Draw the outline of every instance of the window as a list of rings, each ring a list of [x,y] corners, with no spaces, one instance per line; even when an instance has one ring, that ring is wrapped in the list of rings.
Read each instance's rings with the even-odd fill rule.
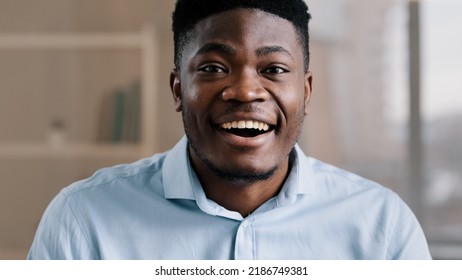
[[[424,183],[423,208],[423,223],[436,254],[449,258],[462,258],[461,250],[462,246],[462,84],[459,79],[462,74],[462,57],[459,53],[462,49],[462,38],[460,34],[462,2],[454,0],[441,0],[437,1],[425,0],[421,2],[421,34],[422,52],[421,91],[422,105],[421,115],[423,154],[424,161],[422,174]]]
[[[310,27],[312,60],[311,69],[314,75],[314,90],[311,105],[311,111],[300,143],[308,154],[346,169],[378,182],[396,191],[414,210],[425,231],[434,258],[462,258],[462,84],[459,77],[462,73],[462,58],[458,53],[462,48],[462,38],[458,29],[462,24],[462,19],[458,14],[462,9],[462,2],[454,0],[424,0],[420,1],[396,0],[312,0],[307,1],[313,16]]]

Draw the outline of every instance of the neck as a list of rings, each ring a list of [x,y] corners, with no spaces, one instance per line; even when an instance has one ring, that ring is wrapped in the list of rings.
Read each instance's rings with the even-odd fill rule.
[[[259,182],[244,186],[237,186],[225,183],[217,184],[211,184],[205,183],[203,186],[207,197],[229,210],[239,212],[244,218],[254,211],[268,200],[278,194],[284,181],[282,181],[272,185],[272,182]]]
[[[229,210],[239,212],[243,217],[247,216],[268,200],[278,194],[286,178],[289,171],[289,159],[284,160],[276,169],[273,175],[267,179],[259,181],[248,182],[244,180],[235,180],[231,181],[227,180],[222,177],[217,175],[203,164],[199,162],[200,160],[191,155],[191,161],[207,197]]]

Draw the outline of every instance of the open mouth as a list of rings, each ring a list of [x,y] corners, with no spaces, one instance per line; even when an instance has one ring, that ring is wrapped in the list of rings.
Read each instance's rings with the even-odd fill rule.
[[[236,121],[224,123],[220,125],[220,128],[224,130],[229,133],[242,137],[248,137],[246,138],[255,137],[267,133],[273,130],[274,126],[261,122],[249,120],[243,120],[239,121]]]

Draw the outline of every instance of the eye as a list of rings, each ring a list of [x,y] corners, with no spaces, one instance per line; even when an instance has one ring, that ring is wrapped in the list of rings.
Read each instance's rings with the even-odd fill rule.
[[[199,72],[210,73],[226,73],[226,70],[224,68],[217,65],[203,65],[205,66],[201,66],[198,70]]]
[[[281,74],[289,72],[287,69],[277,66],[271,66],[273,67],[269,67],[263,70],[262,73],[269,74]]]

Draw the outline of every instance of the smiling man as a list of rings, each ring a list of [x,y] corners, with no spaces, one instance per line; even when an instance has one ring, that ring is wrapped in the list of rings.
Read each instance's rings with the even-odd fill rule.
[[[309,69],[308,24],[310,16],[303,0],[270,1],[266,0],[178,0],[173,17],[173,27],[175,46],[175,69],[171,72],[170,83],[177,111],[182,113],[186,136],[170,151],[130,164],[100,170],[90,178],[65,188],[52,202],[43,217],[29,255],[30,259],[426,259],[430,257],[424,235],[414,215],[396,194],[377,184],[305,156],[297,144],[310,99],[312,75]]]
[[[198,22],[191,30],[177,32],[190,32],[191,37],[181,51],[181,57],[177,61],[176,69],[172,74],[171,82],[177,110],[182,111],[185,130],[189,143],[191,162],[201,182],[207,197],[230,210],[236,211],[246,216],[279,192],[289,172],[289,154],[298,139],[311,92],[311,75],[304,63],[304,53],[301,47],[303,38],[289,21],[257,9],[245,9],[241,8],[215,14]],[[197,9],[211,9],[203,0],[200,5],[207,5]],[[215,9],[220,10],[220,3],[214,3]]]

